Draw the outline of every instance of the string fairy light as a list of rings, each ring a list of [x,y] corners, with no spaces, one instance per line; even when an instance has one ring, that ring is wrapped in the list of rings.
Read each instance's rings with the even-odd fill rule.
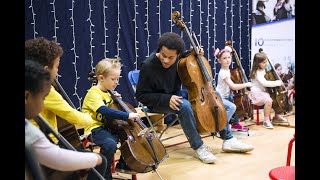
[[[181,18],[183,18],[183,0],[180,0],[182,1],[178,4],[181,6],[180,11]],[[185,33],[182,31],[180,31],[180,35],[183,39],[183,35]]]
[[[119,58],[120,54],[120,50],[121,50],[119,42],[120,38],[120,31],[121,27],[120,20],[120,4],[119,0],[118,1],[118,17],[117,18],[118,22],[117,20],[118,24],[117,39],[116,43],[117,45],[117,55]]]
[[[199,41],[200,45],[202,44],[202,40],[201,36],[202,30],[202,23],[203,25],[202,18],[202,14],[204,13],[201,8],[201,0],[198,0],[199,4],[197,5],[199,8],[199,13],[200,11],[199,18],[199,23],[200,21],[199,26],[199,32],[198,37],[199,35]],[[200,48],[202,47],[198,47]]]
[[[146,9],[145,7],[146,11],[146,15],[145,13],[146,18],[146,22],[144,23],[146,26],[145,30],[147,31],[147,43],[146,41],[147,45],[147,53],[146,57],[149,57],[150,52],[149,41],[151,35],[150,34],[148,20],[149,22],[149,12],[148,14],[149,10],[149,0],[144,1],[146,2]],[[136,68],[137,70],[137,66],[136,64]]]
[[[33,26],[33,38],[34,38],[37,36],[35,35],[39,33],[36,31],[36,23],[35,18],[36,14],[34,12],[33,6],[33,2],[34,1],[30,0],[30,4],[29,8],[31,8],[33,20],[31,23]]]
[[[225,37],[224,35],[225,38],[225,42],[227,38],[227,10],[229,7],[227,5],[227,0],[224,0],[225,6],[225,10],[224,14],[225,16],[225,20],[223,24],[225,28]]]
[[[233,21],[234,17],[233,8],[235,4],[234,5],[233,0],[231,0],[231,8],[230,13],[231,11],[231,26],[230,24],[231,32],[231,38],[230,38],[233,46],[234,39],[233,38],[234,33],[233,26]]]
[[[159,19],[158,22],[158,34],[160,38],[161,34],[161,1],[163,0],[159,0],[158,3],[158,7],[157,5],[158,11],[156,14],[158,14]]]
[[[247,5],[247,11],[248,15],[247,22],[247,31],[248,47],[248,51],[249,49],[248,56],[249,61],[248,66],[250,70],[251,68],[251,60],[250,55],[251,55],[250,40],[251,42],[250,35],[250,25],[249,27],[250,23],[250,19],[251,21],[250,17],[251,13],[250,12],[250,0],[246,1],[248,2]]]
[[[76,76],[75,80],[74,91],[73,96],[76,96],[78,100],[79,104],[79,107],[76,108],[80,111],[82,102],[81,104],[82,96],[81,98],[77,92],[77,88],[78,80],[81,78],[78,76],[77,67],[76,69],[77,61],[77,60],[79,57],[76,52],[75,35],[75,29],[74,24],[75,26],[74,19],[74,5],[75,1],[73,0],[72,3],[72,8],[68,10],[72,11],[71,12],[71,17],[70,19],[72,23],[71,25],[72,29],[73,44],[73,48],[71,48],[71,50],[74,54],[74,61],[71,63],[74,65],[75,75]]]
[[[217,26],[216,19],[216,14],[218,7],[216,5],[216,0],[214,0],[213,3],[213,11],[214,9],[213,18],[214,26],[213,31],[214,37],[213,44],[212,48],[216,49],[217,36],[216,33]],[[214,57],[213,69],[214,75],[214,80],[215,82],[215,80],[217,77],[217,72],[216,68],[217,62],[217,58],[215,55]],[[213,83],[214,85],[215,83],[213,81]]]
[[[91,20],[92,11],[93,11],[91,7],[91,0],[88,1],[89,11],[89,16],[86,21],[89,21],[90,25],[90,29],[89,27],[90,31],[90,53],[89,51],[90,60],[91,68],[93,68],[93,48],[95,47],[92,42],[93,42],[93,37],[94,31],[91,29],[95,26],[94,25]]]
[[[243,59],[241,54],[242,48],[242,41],[241,36],[242,30],[242,26],[241,26],[243,22],[242,19],[241,12],[242,6],[243,8],[241,0],[239,0],[239,34],[240,32],[239,39],[239,57],[240,61]]]
[[[193,14],[191,13],[195,10],[192,9],[192,0],[190,0],[190,4],[189,2],[190,6],[189,4],[190,11],[189,18],[189,24],[190,32],[192,32],[192,18]]]
[[[59,29],[59,27],[57,25],[58,19],[57,21],[55,10],[55,0],[52,1],[54,2],[49,3],[53,6],[53,10],[51,12],[53,13],[54,21],[54,34],[53,39],[56,40],[54,41],[58,43],[57,36],[57,29]]]
[[[119,41],[120,39],[120,31],[121,27],[120,20],[120,0],[117,1],[118,15],[117,20],[118,24],[117,39],[117,43],[116,41],[117,47],[117,55],[115,56],[120,57],[120,52],[121,50]],[[118,86],[120,86],[120,81],[118,81]],[[120,74],[119,79],[123,77],[121,76]]]
[[[107,56],[107,54],[109,51],[107,48],[107,39],[109,36],[107,34],[108,28],[106,26],[106,12],[107,8],[108,8],[106,4],[106,0],[103,0],[103,18],[104,22],[103,20],[104,24],[103,22],[104,32],[104,43],[101,44],[104,46],[104,58],[108,57]],[[93,71],[93,66],[92,69]]]
[[[210,55],[210,38],[211,40],[210,33],[210,21],[209,19],[211,15],[210,12],[210,7],[211,3],[210,0],[208,0],[207,3],[208,3],[207,14],[207,23],[206,28],[207,28],[206,32],[208,41],[207,42],[207,46],[208,62],[212,61],[211,60]]]
[[[58,44],[59,44],[61,43],[58,43],[57,34],[57,29],[59,29],[59,26],[58,28],[57,23],[58,21],[56,17],[55,4],[55,0],[52,1],[54,2],[49,3],[53,6],[53,10],[51,11],[53,14],[54,20],[54,24],[53,22],[54,26],[54,33],[53,40]],[[59,74],[57,74],[56,78],[59,82],[59,77],[61,77],[61,75]]]
[[[170,15],[170,20],[169,18],[170,26],[170,32],[172,32],[172,28],[174,25],[172,22],[172,16]],[[170,7],[171,13],[170,14],[172,14],[174,8],[172,4],[172,0],[170,2]]]
[[[233,37],[234,33],[233,26],[233,21],[234,17],[233,8],[234,5],[233,0],[231,0],[231,6],[230,10],[231,14],[231,26],[230,24],[231,32],[231,39],[230,37],[231,41],[231,45],[233,46],[234,41]],[[232,61],[231,66],[232,70],[233,69],[235,62],[236,61]]]
[[[131,21],[134,21],[135,29],[134,27],[134,32],[135,48],[135,60],[134,64],[135,64],[137,70],[138,60],[138,56],[139,58],[138,52],[137,52],[139,48],[138,47],[139,41],[137,41],[137,28],[138,30],[137,23],[137,14],[140,14],[137,11],[138,4],[137,6],[136,1],[137,0],[134,0],[134,19]]]

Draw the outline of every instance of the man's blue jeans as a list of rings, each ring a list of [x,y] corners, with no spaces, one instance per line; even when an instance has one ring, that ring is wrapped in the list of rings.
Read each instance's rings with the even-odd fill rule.
[[[182,101],[184,102],[178,106],[180,110],[181,111],[177,111],[170,108],[169,105],[164,107],[154,107],[149,111],[153,112],[169,114],[170,113],[174,113],[178,115],[179,121],[180,124],[190,144],[192,149],[196,150],[197,149],[204,144],[196,128],[196,119],[195,119],[191,104],[187,99],[187,95],[186,91],[182,90],[175,95],[181,96],[183,97]]]

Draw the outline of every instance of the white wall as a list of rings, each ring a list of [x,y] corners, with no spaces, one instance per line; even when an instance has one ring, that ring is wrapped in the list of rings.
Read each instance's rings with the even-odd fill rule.
[[[294,67],[295,61],[295,18],[290,18],[285,20],[275,21],[270,23],[260,24],[252,27],[252,42],[251,60],[253,60],[254,54],[258,52],[259,48],[263,48],[263,50],[268,56],[273,65],[280,63],[284,72],[287,72],[287,67],[291,65]]]

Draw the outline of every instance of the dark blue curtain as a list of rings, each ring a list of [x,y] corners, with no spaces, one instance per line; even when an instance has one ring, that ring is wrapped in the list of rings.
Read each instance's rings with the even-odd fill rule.
[[[237,52],[247,75],[249,74],[251,42],[251,0],[206,0],[202,1],[194,0],[147,0],[143,1],[139,0],[36,0],[25,0],[25,39],[29,39],[42,36],[50,40],[56,40],[62,47],[64,51],[60,63],[58,80],[76,107],[80,108],[83,99],[87,91],[92,85],[87,76],[97,62],[106,57],[120,56],[124,65],[122,69],[122,75],[117,91],[122,94],[123,100],[135,106],[137,105],[132,89],[127,77],[128,71],[140,68],[140,64],[157,46],[157,40],[162,33],[172,31],[182,35],[189,49],[189,41],[185,33],[180,30],[176,25],[171,22],[171,13],[178,10],[182,16],[181,19],[185,22],[191,32],[194,31],[199,42],[205,50],[205,56],[210,63],[215,79],[220,67],[212,53],[215,48],[223,48],[226,40],[233,40],[233,46]],[[236,67],[234,62],[232,67]]]

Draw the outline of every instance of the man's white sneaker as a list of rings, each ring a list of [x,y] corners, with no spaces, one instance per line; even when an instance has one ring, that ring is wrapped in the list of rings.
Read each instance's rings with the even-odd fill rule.
[[[236,140],[238,139],[234,137],[228,140],[224,140],[222,147],[222,150],[226,152],[248,152],[253,150],[255,148],[252,145],[246,144],[238,140]]]
[[[204,144],[202,145],[205,146],[206,149],[210,152],[214,151],[213,150],[211,147],[207,146]]]
[[[214,163],[216,159],[216,157],[215,157],[207,146],[203,144],[203,145],[196,150],[195,149],[196,153],[195,153],[197,158],[201,160],[202,162],[207,163]]]

